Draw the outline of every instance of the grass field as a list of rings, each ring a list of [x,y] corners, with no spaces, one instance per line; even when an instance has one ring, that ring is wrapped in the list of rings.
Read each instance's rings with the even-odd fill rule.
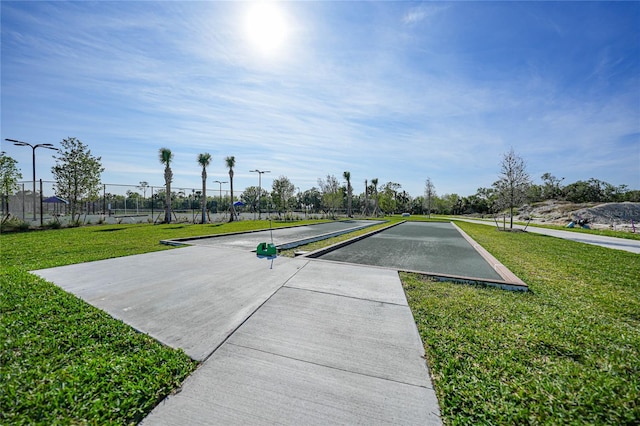
[[[480,287],[430,281],[419,275],[400,274],[423,342],[446,424],[640,424],[640,255],[531,234],[498,232],[492,227],[459,222],[460,226],[529,285],[530,293],[515,293]],[[29,270],[166,249],[158,240],[269,227],[269,223],[248,221],[229,224],[203,225],[112,225],[0,235],[0,303],[1,373],[0,418],[1,424],[125,424],[137,422],[165,395],[174,389],[197,365],[181,352],[167,348],[45,281],[29,274]]]
[[[423,342],[445,421],[449,424],[640,424],[640,255],[533,234],[496,232],[492,227],[459,222],[459,226],[527,283],[531,291],[524,293],[430,281],[421,276],[402,273],[401,278]]]

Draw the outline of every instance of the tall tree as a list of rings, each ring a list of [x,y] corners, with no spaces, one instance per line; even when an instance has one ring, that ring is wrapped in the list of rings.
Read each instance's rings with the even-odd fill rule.
[[[374,202],[374,208],[373,215],[376,216],[378,215],[378,209],[379,211],[378,202],[378,187],[377,189],[378,182],[378,178],[374,178],[371,180],[372,188],[372,195]]]
[[[206,213],[206,203],[207,199],[206,192],[206,185],[207,173],[206,169],[209,165],[211,161],[211,155],[206,152],[204,153],[200,153],[197,158],[198,163],[202,168],[202,194],[201,198],[202,220],[203,224],[207,222]]]
[[[68,138],[61,141],[62,149],[59,150],[59,155],[54,157],[56,165],[52,167],[52,173],[54,177],[56,193],[69,201],[72,223],[78,223],[80,214],[80,203],[98,198],[101,174],[104,170],[101,163],[101,157],[94,157],[86,144],[75,138]]]
[[[542,189],[542,195],[543,199],[555,199],[562,194],[561,182],[565,179],[563,178],[558,178],[554,176],[547,172],[542,175],[541,178],[543,181],[544,185]]]
[[[305,207],[305,211],[316,212],[320,210],[322,202],[322,195],[320,191],[316,187],[312,187],[311,189],[305,191],[302,195],[302,202]]]
[[[377,198],[378,200],[381,211],[387,214],[391,214],[394,213],[397,207],[397,196],[398,192],[401,187],[399,183],[392,182],[388,182],[381,186],[381,192]]]
[[[508,208],[510,212],[510,228],[513,228],[513,215],[514,209],[520,205],[526,198],[528,188],[531,183],[530,177],[526,170],[526,166],[524,160],[514,152],[512,147],[510,151],[504,154],[501,164],[501,170],[499,180],[492,185],[496,188],[498,196],[498,200],[502,208]]]
[[[351,178],[351,174],[349,171],[345,171],[344,173],[343,171],[343,176],[347,183],[347,215],[348,217],[352,217],[352,187],[350,182]]]
[[[289,200],[293,195],[295,190],[295,186],[291,182],[286,176],[280,176],[279,178],[274,180],[272,184],[272,199],[276,206],[279,212],[286,210],[287,205]]]
[[[365,198],[364,205],[364,209],[363,214],[366,218],[368,215],[368,181],[369,180],[365,179],[365,189],[364,198]]]
[[[143,191],[143,210],[144,208],[144,203],[146,199],[146,191],[149,186],[148,182],[144,181],[140,181],[139,184],[140,185],[136,188],[142,191]]]
[[[433,199],[436,195],[435,188],[429,176],[425,182],[424,197],[424,201],[427,212],[427,216],[430,218],[431,213],[432,209],[432,203]]]
[[[343,195],[337,178],[333,175],[327,175],[326,181],[320,178],[317,180],[322,193],[322,204],[326,211],[331,213],[331,215],[335,215],[335,210],[341,206],[343,202]]]
[[[235,163],[236,161],[234,156],[226,156],[225,161],[226,166],[229,170],[230,186],[230,217],[229,222],[233,222],[235,218],[234,194],[233,185],[233,180]]]
[[[248,186],[243,192],[240,196],[240,198],[246,205],[250,206],[251,211],[256,212],[259,210],[258,202],[260,203],[261,207],[269,203],[269,194],[264,188],[260,188],[257,186]]]
[[[22,178],[22,175],[17,167],[17,161],[2,151],[0,154],[0,195],[2,199],[3,222],[9,215],[9,197],[14,191],[18,189],[18,180]]]
[[[173,155],[170,149],[166,148],[161,148],[159,151],[159,159],[161,163],[165,166],[164,174],[165,186],[165,222],[170,224],[171,220],[171,190],[172,176],[173,176],[170,164],[173,159]]]

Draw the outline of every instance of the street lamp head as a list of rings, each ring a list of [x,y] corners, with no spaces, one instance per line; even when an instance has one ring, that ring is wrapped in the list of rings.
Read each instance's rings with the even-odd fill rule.
[[[59,151],[59,149],[53,146],[55,145],[48,143],[44,144],[39,144],[35,146],[35,148],[42,147],[53,150]]]
[[[11,142],[15,145],[18,146],[28,146],[35,150],[36,148],[41,147],[42,147],[54,150],[59,150],[58,148],[54,147],[54,145],[50,143],[39,144],[33,145],[29,143],[22,141],[17,140],[8,138],[5,138],[6,141]]]
[[[20,141],[13,139],[5,138],[6,141],[11,142],[15,145],[18,146],[29,146],[31,145],[25,142]]]

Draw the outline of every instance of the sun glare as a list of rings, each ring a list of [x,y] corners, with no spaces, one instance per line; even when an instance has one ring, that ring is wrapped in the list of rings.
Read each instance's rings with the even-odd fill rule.
[[[276,2],[260,2],[251,5],[246,16],[245,25],[245,33],[251,45],[262,54],[273,54],[283,45],[286,39],[288,31],[287,24],[284,13],[280,7]]]

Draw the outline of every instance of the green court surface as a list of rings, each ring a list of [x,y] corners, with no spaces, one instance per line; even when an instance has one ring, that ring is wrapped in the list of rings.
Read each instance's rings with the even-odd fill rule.
[[[452,224],[433,222],[405,222],[384,231],[321,255],[319,259],[385,267],[403,270],[416,271],[434,274],[450,275],[496,281],[505,281]]]

